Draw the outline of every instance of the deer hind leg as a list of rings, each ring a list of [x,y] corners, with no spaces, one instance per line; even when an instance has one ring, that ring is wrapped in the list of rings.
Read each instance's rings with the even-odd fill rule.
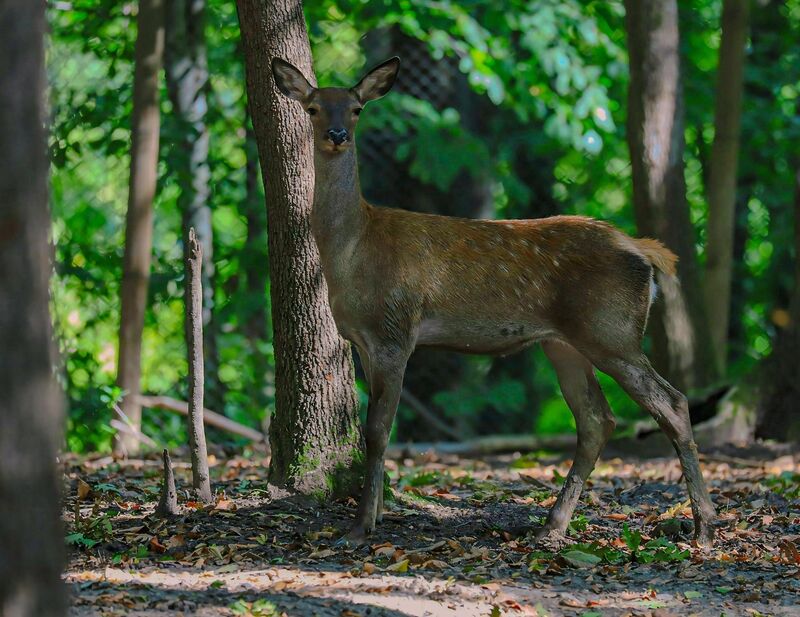
[[[371,349],[369,355],[369,379],[370,392],[365,435],[367,453],[364,484],[354,526],[341,542],[348,544],[362,544],[374,530],[377,516],[382,503],[384,471],[384,456],[402,388],[402,384],[407,360],[410,354],[397,347]]]
[[[573,347],[563,342],[549,341],[543,344],[544,351],[555,368],[563,395],[575,418],[577,433],[577,446],[573,463],[561,492],[551,510],[544,526],[536,535],[540,539],[549,536],[554,540],[566,531],[584,485],[615,426],[615,421],[589,361]]]
[[[715,508],[711,500],[700,468],[696,446],[693,437],[686,397],[672,386],[652,368],[648,359],[639,352],[628,358],[617,358],[595,362],[599,368],[613,377],[634,400],[651,414],[674,446],[681,464],[691,503],[695,525],[695,540],[700,545],[712,545],[714,536],[713,523],[716,517]]]

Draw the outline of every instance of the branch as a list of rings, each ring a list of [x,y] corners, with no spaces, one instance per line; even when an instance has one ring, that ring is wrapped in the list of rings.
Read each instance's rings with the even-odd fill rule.
[[[415,457],[430,452],[441,454],[462,456],[495,454],[505,452],[545,450],[562,450],[574,447],[576,443],[576,436],[571,434],[538,437],[531,435],[498,435],[481,437],[458,443],[448,442],[392,444],[388,446],[386,457],[395,459],[407,457]]]
[[[203,418],[205,424],[245,438],[258,443],[266,441],[266,435],[256,430],[236,422],[223,415],[208,409],[204,409]],[[142,407],[155,408],[175,412],[184,416],[188,415],[188,403],[166,396],[158,396],[138,395],[137,400]]]
[[[444,422],[437,416],[423,403],[407,389],[403,388],[401,392],[401,400],[404,402],[435,428],[443,434],[458,442],[462,441],[462,436],[458,431]]]

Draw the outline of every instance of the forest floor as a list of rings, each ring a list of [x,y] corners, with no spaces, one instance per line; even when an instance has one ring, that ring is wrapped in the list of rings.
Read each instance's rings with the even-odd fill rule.
[[[800,615],[800,456],[783,449],[759,447],[704,456],[704,470],[720,515],[715,548],[706,551],[691,546],[691,514],[675,457],[646,460],[604,458],[598,465],[570,526],[570,545],[554,553],[512,534],[515,528],[543,520],[568,470],[568,459],[550,454],[499,456],[481,459],[429,456],[388,462],[394,498],[369,547],[342,549],[333,544],[354,518],[355,501],[348,499],[321,504],[289,498],[269,499],[264,455],[238,455],[213,461],[212,476],[217,503],[207,508],[185,500],[190,475],[186,462],[175,461],[181,515],[168,521],[153,518],[161,477],[161,458],[121,462],[106,458],[65,460],[66,502],[64,516],[70,549],[66,578],[71,590],[71,615],[163,615],[167,614],[352,617],[551,615],[681,615]]]

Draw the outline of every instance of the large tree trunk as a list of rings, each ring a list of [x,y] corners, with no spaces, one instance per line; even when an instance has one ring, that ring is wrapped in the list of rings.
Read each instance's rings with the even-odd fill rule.
[[[137,27],[133,100],[131,162],[121,298],[121,309],[117,384],[126,393],[120,407],[136,430],[141,427],[141,407],[136,400],[140,389],[141,367],[141,346],[151,262],[153,215],[153,202],[156,190],[160,121],[159,96],[159,73],[161,68],[164,41],[163,18],[163,0],[140,0]],[[131,454],[138,450],[139,442],[135,435],[130,433],[117,433],[115,441],[115,452]]]
[[[216,377],[218,364],[215,331],[211,326],[214,304],[214,274],[212,216],[210,206],[209,134],[206,124],[208,75],[205,30],[205,0],[165,0],[165,71],[167,87],[180,140],[173,152],[173,170],[181,188],[177,203],[182,214],[184,260],[189,257],[189,229],[194,228],[202,247],[203,261],[202,265],[204,361],[206,369],[207,399],[211,408],[222,409],[222,402]]]
[[[311,77],[311,55],[301,0],[237,0],[246,64],[248,98],[258,145],[267,204],[269,256],[276,364],[276,409],[270,432],[272,452],[270,482],[304,492],[327,493],[331,489],[353,491],[359,483],[350,471],[362,453],[350,346],[339,336],[327,303],[327,289],[321,272],[317,248],[311,236],[309,219],[313,195],[313,161],[310,125],[299,105],[279,95],[269,68],[272,57],[282,57]]]
[[[684,145],[683,99],[680,72],[678,14],[675,0],[625,1],[630,65],[627,135],[632,165],[634,209],[639,234],[659,238],[679,256],[678,271],[680,280],[659,274],[658,279],[662,297],[654,305],[651,318],[654,363],[660,372],[677,387],[683,390],[704,385],[717,375],[709,347],[709,340],[694,244],[695,237],[686,200],[683,157]]]
[[[744,57],[748,26],[749,0],[723,0],[722,32],[715,98],[715,136],[712,148],[708,194],[709,202],[707,256],[705,279],[705,302],[716,365],[723,372],[727,362],[728,337],[730,321],[731,291],[733,264],[733,251],[739,145]]]
[[[0,11],[0,175],[0,350],[0,454],[0,614],[9,617],[64,615],[65,596],[60,574],[63,562],[63,537],[60,521],[60,493],[55,461],[62,423],[62,397],[53,375],[54,358],[48,303],[51,248],[47,245],[50,222],[47,204],[47,164],[44,128],[44,3],[27,0],[6,0]]]
[[[766,362],[762,371],[763,393],[759,408],[758,437],[785,440],[800,441],[800,363],[798,359],[800,355],[800,162],[796,167],[794,208],[795,264],[794,290],[788,314],[781,322],[773,354]]]
[[[246,191],[244,200],[240,207],[240,213],[244,215],[247,222],[247,236],[240,258],[240,263],[244,274],[247,297],[247,312],[244,318],[244,332],[248,340],[253,370],[256,380],[251,388],[250,399],[260,413],[265,413],[269,399],[268,390],[275,378],[271,373],[271,364],[263,346],[269,339],[270,324],[269,319],[269,308],[266,298],[268,284],[267,223],[263,193],[259,190],[258,157],[258,147],[249,112],[246,105],[245,122],[245,154],[246,158],[245,179]],[[264,419],[264,426],[269,426],[270,417]]]

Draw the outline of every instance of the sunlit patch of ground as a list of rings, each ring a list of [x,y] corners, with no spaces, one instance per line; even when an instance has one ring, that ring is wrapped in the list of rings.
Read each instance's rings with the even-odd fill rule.
[[[71,615],[127,615],[199,614],[361,616],[446,615],[800,615],[800,471],[798,455],[763,449],[705,456],[704,467],[720,517],[715,549],[706,552],[691,545],[691,518],[677,463],[671,458],[644,461],[609,459],[600,462],[572,522],[569,546],[553,554],[513,532],[546,516],[570,463],[552,454],[495,457],[485,460],[428,457],[389,464],[395,498],[370,546],[352,550],[337,549],[333,542],[351,521],[356,507],[352,499],[323,504],[290,499],[270,500],[262,458],[237,456],[213,466],[217,505],[205,509],[181,499],[182,515],[167,522],[152,517],[161,476],[158,459],[118,463],[111,460],[68,461],[65,513],[71,552],[66,578],[72,590]],[[189,486],[186,464],[178,464],[177,478],[181,487]]]

